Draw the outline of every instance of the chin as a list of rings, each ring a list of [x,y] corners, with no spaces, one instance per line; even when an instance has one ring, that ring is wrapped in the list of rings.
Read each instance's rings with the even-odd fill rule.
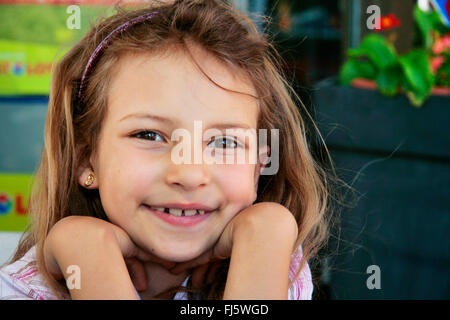
[[[202,254],[206,250],[203,248],[199,248],[197,249],[190,246],[187,248],[180,247],[174,248],[157,248],[154,252],[157,256],[165,260],[175,262],[183,262],[191,260],[197,257]]]
[[[179,252],[165,252],[160,255],[160,257],[166,260],[179,263],[179,262],[183,262],[191,260],[199,256],[202,252],[196,253],[185,252],[181,252],[177,251]]]

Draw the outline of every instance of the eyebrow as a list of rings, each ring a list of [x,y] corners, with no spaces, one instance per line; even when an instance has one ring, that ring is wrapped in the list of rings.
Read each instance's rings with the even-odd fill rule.
[[[144,119],[148,119],[166,124],[170,125],[174,125],[175,121],[169,118],[159,116],[146,113],[136,113],[134,114],[130,114],[125,116],[118,121],[120,122],[130,118]],[[252,129],[252,127],[247,124],[243,123],[218,123],[207,126],[206,130],[208,128],[226,129],[229,128],[237,128]]]
[[[168,124],[172,124],[174,123],[171,119],[155,115],[153,115],[146,113],[136,113],[134,114],[129,114],[120,119],[119,122],[123,121],[130,118],[147,119],[153,120],[159,122],[165,123]]]

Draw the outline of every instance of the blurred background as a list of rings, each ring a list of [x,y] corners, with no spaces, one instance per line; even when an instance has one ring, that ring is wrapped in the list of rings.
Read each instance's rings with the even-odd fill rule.
[[[328,246],[322,250],[319,261],[311,265],[316,284],[313,299],[450,299],[450,243],[449,239],[450,141],[449,135],[450,81],[450,35],[449,22],[450,0],[295,0],[235,0],[234,5],[251,16],[261,32],[267,32],[284,59],[284,72],[317,124],[331,154],[337,174],[349,188],[338,188],[342,195],[334,205],[339,212],[339,223],[334,224]],[[10,258],[28,221],[28,197],[43,145],[43,135],[48,99],[51,67],[73,44],[85,34],[96,17],[112,14],[115,1],[107,0],[72,1],[68,0],[0,0],[0,265]],[[312,133],[309,138],[317,161],[324,161],[325,150],[318,136]],[[260,19],[265,14],[269,20]]]

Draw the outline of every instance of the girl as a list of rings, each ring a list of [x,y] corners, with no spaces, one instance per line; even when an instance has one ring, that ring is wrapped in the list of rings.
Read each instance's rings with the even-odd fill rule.
[[[45,144],[30,205],[33,220],[30,231],[20,243],[11,263],[0,271],[0,297],[41,299],[71,298],[76,299],[105,298],[246,299],[311,299],[313,289],[308,260],[314,257],[327,238],[327,185],[325,172],[314,162],[307,145],[305,127],[291,94],[301,103],[283,76],[276,61],[280,59],[273,47],[246,16],[224,3],[212,0],[179,0],[132,10],[117,8],[119,13],[100,22],[60,60],[53,75],[45,132]],[[175,163],[173,131],[180,129],[193,134],[199,120],[205,130],[201,147],[213,157],[220,158],[239,149],[249,155],[251,151],[243,130],[278,129],[279,149],[259,148],[263,159],[255,164]],[[260,175],[269,154],[271,158],[278,157],[279,163],[275,175]],[[229,128],[240,129],[231,137],[225,133]],[[183,157],[192,150],[182,149]]]

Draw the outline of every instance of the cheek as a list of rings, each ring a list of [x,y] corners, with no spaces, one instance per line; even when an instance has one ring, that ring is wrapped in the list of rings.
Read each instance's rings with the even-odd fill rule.
[[[129,150],[117,150],[116,153],[106,153],[100,160],[101,165],[99,174],[100,194],[104,209],[110,219],[118,215],[124,215],[124,212],[131,212],[145,200],[155,183],[160,174],[158,169],[162,166],[155,160],[149,159],[148,155],[142,154],[142,152]]]
[[[254,177],[255,165],[224,165],[218,167],[215,178],[224,194],[224,195],[228,202],[232,202],[236,204],[239,204],[243,207],[250,205],[255,201],[256,197],[254,183]]]

